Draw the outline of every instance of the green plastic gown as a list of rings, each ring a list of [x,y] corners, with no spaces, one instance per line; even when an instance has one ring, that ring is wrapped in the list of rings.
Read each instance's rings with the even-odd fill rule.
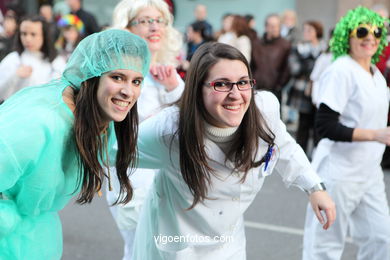
[[[72,112],[64,102],[62,96],[63,90],[70,85],[77,89],[83,81],[93,76],[99,76],[103,73],[115,69],[131,69],[142,72],[144,76],[149,66],[149,54],[146,43],[140,38],[128,32],[117,30],[110,30],[92,35],[83,40],[72,55],[61,79],[45,85],[25,88],[18,92],[0,106],[0,191],[1,195],[0,200],[0,260],[43,260],[60,259],[62,254],[62,229],[58,213],[80,189],[78,185],[79,171],[72,129],[74,118]],[[117,58],[112,60],[112,51],[107,52],[110,59],[101,54],[102,50],[108,48],[110,38],[115,46]],[[113,122],[108,127],[109,143],[108,147],[112,147],[116,139]],[[145,57],[145,62],[134,65],[134,60],[128,57]],[[98,59],[90,59],[97,50],[101,58],[99,65],[92,63]],[[127,57],[123,61],[121,57]],[[100,46],[94,44],[98,42]]]
[[[12,113],[5,113],[0,115],[1,124],[0,129],[0,189],[6,199],[0,200],[0,260],[23,259],[60,259],[62,252],[62,237],[61,224],[57,212],[62,209],[76,193],[78,170],[74,143],[71,129],[73,120],[73,114],[62,99],[63,87],[46,85],[41,87],[31,87],[19,92],[17,97],[13,99],[12,106],[25,109],[12,109]]]

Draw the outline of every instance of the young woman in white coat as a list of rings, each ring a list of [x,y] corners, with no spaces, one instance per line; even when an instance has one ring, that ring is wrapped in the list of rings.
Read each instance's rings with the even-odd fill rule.
[[[184,88],[184,83],[176,71],[176,67],[178,63],[177,57],[181,49],[182,41],[180,33],[172,27],[173,21],[173,17],[170,12],[167,4],[162,0],[122,0],[115,8],[113,14],[113,27],[117,28],[126,29],[135,34],[143,38],[147,43],[152,56],[151,66],[149,72],[144,80],[140,96],[137,101],[138,113],[140,122],[157,113],[166,105],[174,102],[178,100],[182,93]],[[120,230],[125,242],[124,260],[131,259],[134,235],[138,217],[142,204],[152,182],[154,175],[154,170],[144,170],[136,170],[130,177],[134,190],[134,195],[132,201],[124,206],[115,206],[110,208],[116,220],[116,210],[124,212],[119,216],[125,216],[126,221],[121,221]],[[118,198],[119,191],[114,184],[114,190],[107,192],[107,199],[110,205]]]
[[[43,84],[53,79],[60,77],[66,65],[66,60],[62,57],[57,55],[52,37],[47,23],[42,16],[27,16],[21,22],[16,37],[15,51],[7,55],[0,63],[0,101],[6,99],[19,90],[25,87]]]
[[[390,259],[390,218],[388,202],[386,197],[383,171],[380,165],[384,150],[386,145],[390,145],[390,127],[387,127],[387,118],[389,103],[389,92],[384,77],[375,65],[379,58],[386,43],[386,28],[384,24],[384,19],[374,12],[364,7],[359,7],[348,12],[336,25],[330,44],[335,61],[322,73],[319,84],[320,94],[318,101],[319,107],[316,117],[316,131],[322,138],[313,157],[313,165],[327,186],[329,193],[336,203],[338,216],[335,224],[325,233],[317,223],[312,210],[308,207],[306,218],[304,239],[303,260],[340,260],[343,251],[348,231],[359,248],[357,259],[362,260],[381,260]]]
[[[254,92],[254,84],[247,60],[241,52],[232,46],[220,43],[206,43],[196,51],[191,61],[183,94],[180,101],[141,123],[138,142],[139,160],[139,167],[159,169],[140,216],[135,239],[133,259],[151,260],[166,259],[204,260],[209,259],[233,259],[238,260],[246,258],[243,215],[261,188],[265,177],[275,170],[281,175],[287,186],[295,185],[310,193],[309,199],[324,229],[328,228],[335,220],[335,206],[321,184],[321,180],[312,169],[308,160],[302,150],[287,132],[286,128],[280,119],[279,104],[275,96],[268,92]],[[321,216],[320,210],[325,210],[327,221]]]

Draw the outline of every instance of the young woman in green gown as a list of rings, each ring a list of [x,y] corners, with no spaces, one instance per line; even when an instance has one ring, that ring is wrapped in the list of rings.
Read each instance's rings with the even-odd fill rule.
[[[128,202],[132,195],[132,189],[125,170],[134,163],[138,123],[136,104],[143,79],[149,68],[150,53],[144,40],[129,32],[121,30],[108,30],[90,36],[81,41],[69,60],[66,68],[61,78],[44,85],[24,88],[0,105],[0,259],[18,259],[43,260],[60,259],[62,254],[62,233],[60,220],[57,212],[63,208],[73,196],[78,195],[77,203],[83,204],[91,202],[94,196],[99,190],[105,177],[110,183],[110,173],[105,174],[102,168],[107,165],[115,165],[118,178],[120,182],[120,196],[116,203]],[[117,139],[119,149],[115,154],[110,148]]]

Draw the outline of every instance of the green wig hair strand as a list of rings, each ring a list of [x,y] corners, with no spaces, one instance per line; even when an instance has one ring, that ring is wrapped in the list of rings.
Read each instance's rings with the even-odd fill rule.
[[[347,14],[343,17],[340,20],[336,25],[333,36],[330,40],[330,49],[333,54],[334,60],[341,56],[348,55],[350,47],[349,42],[349,36],[352,31],[361,24],[368,24],[382,28],[382,34],[378,48],[376,52],[373,56],[371,60],[372,63],[375,64],[379,61],[379,57],[387,43],[387,30],[385,24],[385,19],[375,12],[367,8],[360,6],[347,12]]]

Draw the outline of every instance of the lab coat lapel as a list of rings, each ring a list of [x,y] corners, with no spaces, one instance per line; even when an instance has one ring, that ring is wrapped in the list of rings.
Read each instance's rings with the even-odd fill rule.
[[[212,160],[232,170],[235,168],[234,165],[234,164],[230,159],[226,160],[226,154],[219,148],[217,144],[214,143],[214,142],[207,138],[205,138],[204,141],[205,146],[205,150],[210,160]]]

